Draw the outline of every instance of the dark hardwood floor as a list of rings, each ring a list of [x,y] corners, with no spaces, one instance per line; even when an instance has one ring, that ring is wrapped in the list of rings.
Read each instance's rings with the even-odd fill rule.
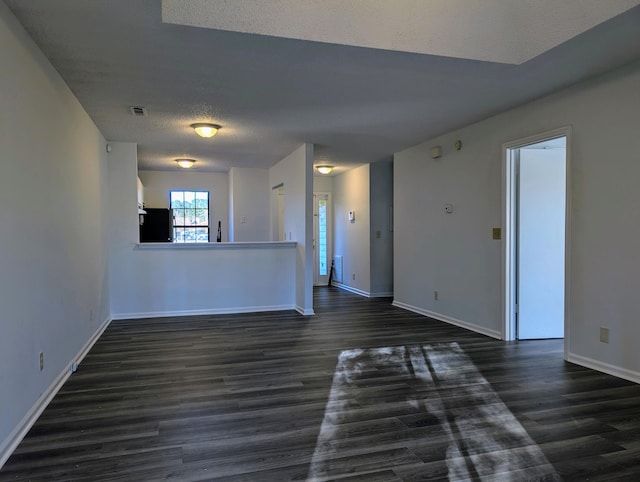
[[[406,481],[435,480],[640,480],[640,386],[562,361],[564,343],[558,340],[505,343],[393,307],[388,299],[369,300],[331,287],[315,290],[316,317],[305,317],[287,312],[113,321],[0,472],[0,481],[29,480],[137,481],[174,480],[282,481],[291,480]]]

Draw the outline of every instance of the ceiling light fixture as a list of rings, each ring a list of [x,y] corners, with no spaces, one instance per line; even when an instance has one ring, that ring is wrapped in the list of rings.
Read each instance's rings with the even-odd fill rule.
[[[319,165],[315,168],[322,174],[328,174],[333,170],[334,166],[332,165]]]
[[[221,127],[222,126],[214,124],[208,123],[195,123],[190,125],[200,137],[206,138],[210,138],[214,136]]]
[[[191,168],[194,164],[196,160],[190,159],[182,158],[180,159],[176,159],[178,166],[182,168],[187,169]]]

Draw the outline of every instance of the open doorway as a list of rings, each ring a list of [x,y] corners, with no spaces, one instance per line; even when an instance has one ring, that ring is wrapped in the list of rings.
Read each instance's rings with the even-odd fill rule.
[[[504,245],[505,285],[505,314],[504,339],[511,340],[565,338],[565,348],[567,344],[568,245],[569,221],[568,199],[569,147],[570,128],[565,128],[512,142],[504,145],[505,189],[505,241]]]
[[[271,200],[270,204],[271,208],[271,241],[285,241],[286,237],[284,227],[284,184],[281,183],[273,187],[271,193]]]

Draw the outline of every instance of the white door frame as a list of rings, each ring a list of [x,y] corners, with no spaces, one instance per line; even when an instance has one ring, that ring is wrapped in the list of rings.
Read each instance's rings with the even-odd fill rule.
[[[570,222],[571,206],[571,158],[572,154],[571,125],[505,143],[502,147],[502,199],[504,236],[502,262],[502,287],[503,309],[502,338],[509,341],[516,340],[515,323],[516,257],[516,212],[515,207],[516,185],[514,163],[510,150],[560,137],[566,137],[565,240],[565,261],[564,332],[564,356],[567,360],[570,335],[570,268],[571,226]]]

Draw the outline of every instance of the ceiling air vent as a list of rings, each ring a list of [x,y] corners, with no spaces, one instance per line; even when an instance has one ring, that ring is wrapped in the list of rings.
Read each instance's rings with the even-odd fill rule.
[[[131,106],[130,109],[132,115],[140,117],[146,117],[147,115],[147,111],[145,107],[139,106]]]

